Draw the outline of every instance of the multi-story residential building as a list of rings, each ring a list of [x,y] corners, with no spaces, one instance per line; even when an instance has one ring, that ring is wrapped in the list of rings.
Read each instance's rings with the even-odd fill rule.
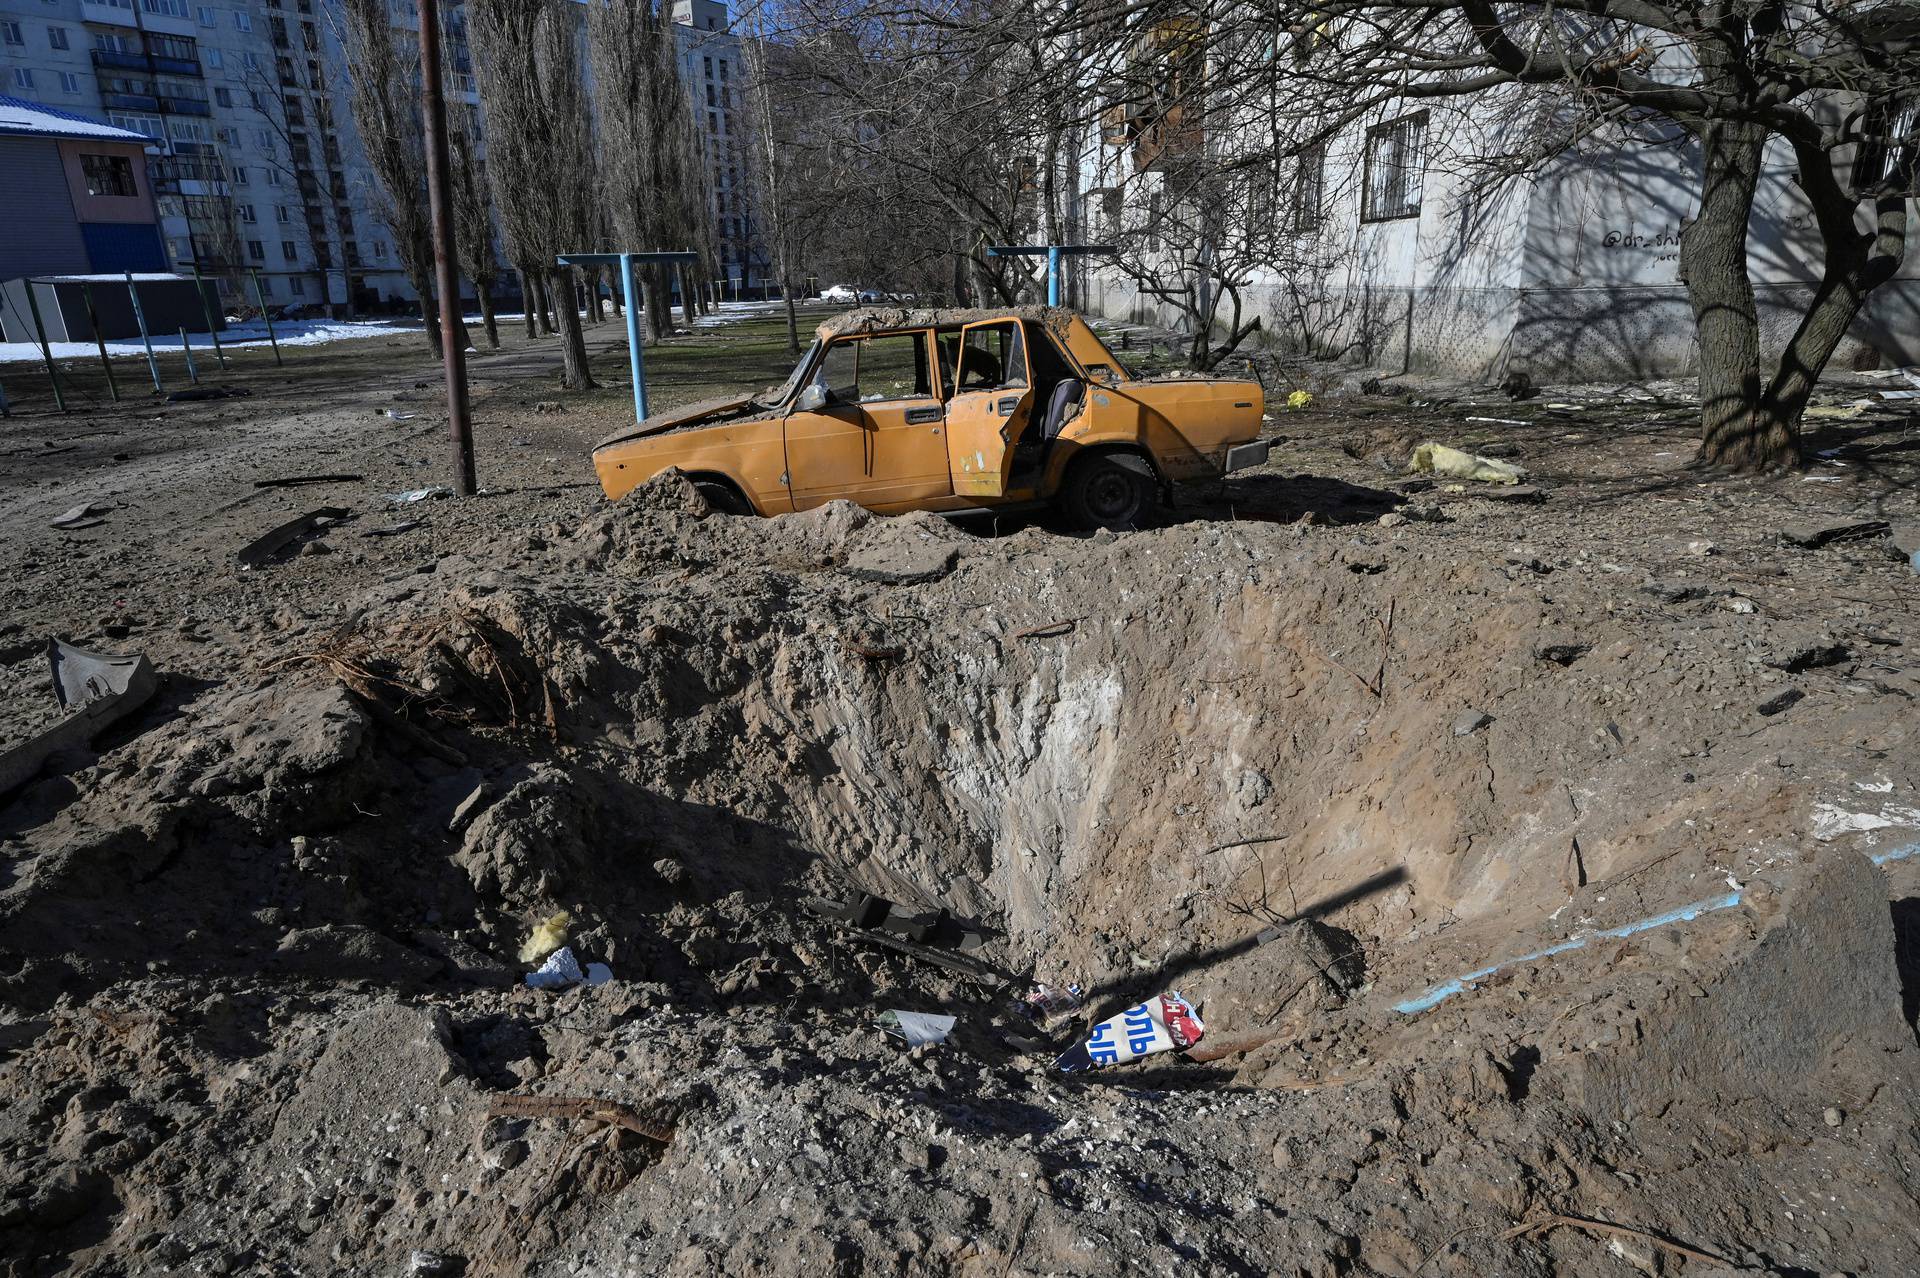
[[[414,299],[379,211],[379,194],[351,118],[347,67],[334,14],[325,0],[0,0],[0,93],[93,117],[154,139],[161,149],[149,162],[169,265],[184,273],[196,267],[218,283],[230,306],[251,302],[254,272],[269,305],[327,303],[364,308]],[[712,244],[726,278],[752,284],[761,272],[742,174],[737,86],[742,78],[739,45],[720,0],[679,0],[674,17],[683,70],[695,99],[714,199]],[[453,106],[478,104],[459,0],[453,0],[444,59],[453,81]],[[418,21],[413,0],[387,0],[395,28],[414,40]]]
[[[740,38],[730,25],[726,5],[719,0],[676,0],[673,11],[683,79],[693,95],[695,115],[712,193],[713,251],[720,266],[721,281],[730,291],[758,289],[770,272],[765,251],[758,246],[751,210],[747,123],[750,117],[740,96],[746,80]]]

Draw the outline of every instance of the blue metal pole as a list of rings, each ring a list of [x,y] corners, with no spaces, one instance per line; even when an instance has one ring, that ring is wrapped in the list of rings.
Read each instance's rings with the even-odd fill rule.
[[[630,357],[630,369],[637,420],[646,420],[648,410],[644,374],[643,348],[639,326],[634,285],[632,257],[631,253],[621,253],[620,264],[624,303],[624,317]]]
[[[139,328],[156,393],[164,393],[158,364],[155,356],[135,283],[131,272],[126,272],[125,277],[132,305]]]
[[[1057,245],[1049,245],[1047,249],[1048,265],[1048,305],[1057,306],[1061,304],[1061,283],[1060,276],[1062,260],[1061,248]]]

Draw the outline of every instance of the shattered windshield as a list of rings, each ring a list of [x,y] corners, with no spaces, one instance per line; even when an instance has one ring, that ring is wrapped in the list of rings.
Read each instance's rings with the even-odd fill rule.
[[[820,349],[820,342],[817,337],[796,363],[785,382],[773,391],[765,393],[758,397],[758,402],[769,406],[784,403],[794,394],[798,387],[803,374],[813,362]]]

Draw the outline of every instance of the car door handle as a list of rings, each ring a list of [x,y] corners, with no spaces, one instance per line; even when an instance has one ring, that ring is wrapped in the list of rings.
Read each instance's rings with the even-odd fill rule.
[[[907,424],[928,424],[940,421],[943,415],[943,410],[937,406],[907,409],[904,415],[904,419]]]
[[[1017,409],[1020,402],[1019,397],[1006,397],[998,401],[997,408],[998,415],[1011,416]]]

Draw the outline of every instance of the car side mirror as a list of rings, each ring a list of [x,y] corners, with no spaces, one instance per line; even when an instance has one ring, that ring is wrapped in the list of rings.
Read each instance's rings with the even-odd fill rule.
[[[795,411],[804,412],[821,412],[829,402],[826,390],[819,383],[809,383],[799,394],[795,402]]]

